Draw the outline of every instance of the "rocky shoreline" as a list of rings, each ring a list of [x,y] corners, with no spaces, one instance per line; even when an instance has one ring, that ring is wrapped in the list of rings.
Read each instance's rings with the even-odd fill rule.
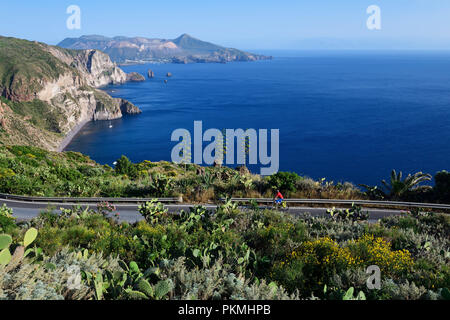
[[[63,152],[68,145],[70,144],[73,139],[84,127],[84,126],[92,120],[87,120],[80,123],[71,130],[63,139],[60,143],[58,148],[57,151],[58,152]]]
[[[119,109],[122,115],[113,117],[108,117],[108,115],[104,118],[101,117],[106,115],[104,115],[97,113],[94,114],[92,119],[83,120],[70,130],[63,139],[60,143],[57,152],[63,152],[68,145],[70,144],[73,139],[84,127],[88,123],[92,121],[99,121],[112,120],[120,118],[125,114],[140,114],[141,110],[128,101],[124,99],[119,98],[115,98],[115,102],[116,102],[120,105]]]

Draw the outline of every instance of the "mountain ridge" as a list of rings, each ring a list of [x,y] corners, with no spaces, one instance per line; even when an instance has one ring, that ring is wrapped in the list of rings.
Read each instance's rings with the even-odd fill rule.
[[[174,39],[167,39],[117,36],[113,37],[107,37],[100,35],[86,35],[76,38],[66,38],[57,45],[67,49],[94,49],[103,51],[110,56],[113,61],[120,64],[153,62],[166,63],[225,63],[239,61],[251,61],[272,59],[272,57],[251,53],[232,48],[228,48],[195,38],[185,33]]]

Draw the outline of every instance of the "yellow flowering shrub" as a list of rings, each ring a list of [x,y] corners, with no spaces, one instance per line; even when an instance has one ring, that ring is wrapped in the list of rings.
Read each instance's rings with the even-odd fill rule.
[[[382,238],[376,237],[372,235],[365,235],[357,240],[353,240],[345,245],[341,246],[335,241],[328,237],[322,238],[312,241],[308,241],[303,244],[299,250],[293,251],[284,263],[288,263],[291,259],[302,259],[305,263],[324,267],[333,266],[351,267],[356,266],[367,267],[371,265],[376,265],[386,272],[399,272],[404,271],[413,266],[413,260],[408,250],[403,250],[393,251],[389,242]]]
[[[14,171],[10,169],[0,168],[0,179],[2,178],[6,178],[10,177],[15,176],[15,175]]]
[[[297,250],[291,252],[284,260],[276,262],[272,267],[271,277],[289,288],[289,282],[294,281],[297,283],[293,287],[319,288],[326,284],[329,278],[335,274],[351,268],[360,268],[365,269],[372,265],[378,265],[384,274],[395,275],[408,270],[413,266],[414,262],[410,253],[406,250],[393,251],[391,247],[391,244],[382,238],[375,237],[372,235],[364,235],[362,238],[340,245],[335,241],[328,237],[321,238],[311,241],[304,242]]]
[[[389,273],[398,273],[407,270],[413,266],[413,260],[411,254],[408,250],[401,250],[393,251],[389,242],[382,238],[367,234],[358,240],[354,240],[349,243],[347,248],[349,248],[353,256],[357,256],[358,258],[364,266],[377,265],[383,271]]]
[[[311,264],[327,266],[336,265],[336,264],[346,266],[354,265],[358,262],[357,258],[353,257],[349,249],[340,247],[338,243],[328,237],[326,237],[311,241],[305,242],[299,251],[295,251],[290,254],[294,258],[301,256],[307,264]]]
[[[302,246],[297,250],[291,252],[284,260],[276,262],[273,266],[271,274],[271,278],[277,281],[290,290],[300,289],[300,291],[315,288],[323,287],[329,277],[340,270],[346,269],[352,258],[348,249],[342,248],[334,241],[330,238],[326,237],[311,241],[304,242]]]

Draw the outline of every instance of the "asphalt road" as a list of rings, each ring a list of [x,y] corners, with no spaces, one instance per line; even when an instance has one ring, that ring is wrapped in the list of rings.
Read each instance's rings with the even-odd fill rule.
[[[14,200],[4,200],[0,199],[0,206],[6,204],[9,208],[13,209],[13,213],[16,218],[20,220],[29,220],[39,215],[39,213],[48,209],[49,208],[53,208],[56,212],[60,212],[60,208],[71,208],[77,205],[84,207],[88,206],[96,210],[96,206],[91,204],[74,204],[66,203],[62,204],[58,203],[33,203]],[[120,215],[120,220],[132,223],[143,219],[137,210],[138,206],[137,204],[116,204],[117,211]],[[362,209],[369,212],[369,221],[375,222],[384,217],[389,216],[398,215],[405,211],[386,209],[369,209]],[[294,215],[299,215],[305,213],[309,213],[313,216],[325,216],[328,208],[290,207],[289,212]],[[183,210],[187,211],[194,205],[184,204],[176,204],[172,205],[164,205],[169,211],[174,213]],[[216,209],[216,205],[205,205],[206,209],[214,211]]]

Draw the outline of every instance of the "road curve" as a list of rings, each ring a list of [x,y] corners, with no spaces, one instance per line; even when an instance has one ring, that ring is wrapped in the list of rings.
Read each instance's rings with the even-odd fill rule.
[[[33,203],[25,201],[0,199],[0,206],[5,204],[13,210],[14,217],[20,220],[29,220],[36,217],[42,212],[50,208],[55,210],[57,213],[62,208],[66,209],[74,206],[89,207],[95,209],[96,205],[91,203],[87,204],[77,203]],[[137,210],[139,204],[116,204],[117,211],[120,216],[120,220],[132,223],[143,219]],[[369,208],[364,210],[369,212],[369,220],[373,222],[387,216],[398,215],[405,211],[389,209],[371,209]],[[325,216],[328,208],[294,207],[289,208],[289,212],[294,215],[299,215],[305,213],[309,213],[314,216]],[[178,212],[182,210],[186,211],[195,205],[185,204],[169,204],[164,206],[171,212]],[[214,205],[205,205],[206,208],[213,211],[218,207]],[[265,209],[265,206],[260,207]]]

